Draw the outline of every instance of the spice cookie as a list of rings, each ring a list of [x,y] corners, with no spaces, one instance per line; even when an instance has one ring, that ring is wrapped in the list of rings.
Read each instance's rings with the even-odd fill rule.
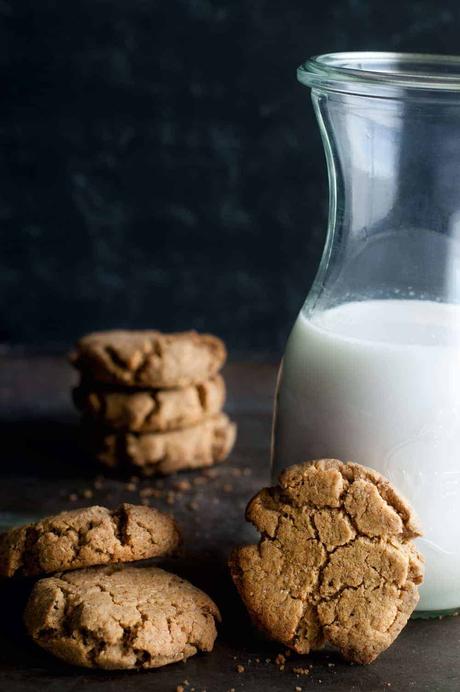
[[[190,385],[182,389],[143,390],[133,392],[100,388],[91,388],[83,384],[74,391],[74,400],[77,406],[93,424],[101,424],[111,429],[138,432],[158,432],[187,427],[198,423],[210,416],[215,415],[221,411],[225,401],[225,384],[222,376],[218,375],[213,378],[197,385]]]
[[[418,601],[417,585],[423,580],[422,558],[411,541],[421,534],[411,509],[387,480],[370,469],[356,464],[327,459],[288,467],[280,476],[278,486],[261,490],[249,503],[245,516],[261,533],[260,545],[249,545],[235,550],[229,560],[232,577],[253,620],[268,636],[302,654],[320,648],[327,642],[338,647],[347,660],[368,664],[391,644],[405,625]]]
[[[236,434],[236,425],[224,414],[219,414],[191,427],[162,433],[150,433],[138,434],[130,433],[108,434],[102,436],[97,444],[96,456],[105,465],[111,467],[133,467],[144,475],[163,474],[170,474],[180,470],[197,468],[212,465],[226,458],[234,445]]]
[[[41,520],[33,524],[11,529],[0,536],[0,575],[9,577],[16,573],[27,576],[32,576],[59,571],[110,563],[128,562],[170,554],[178,547],[181,539],[179,530],[172,516],[149,507],[122,504],[117,510],[96,506],[69,511]]]
[[[28,632],[39,645],[51,653],[71,664],[95,668],[116,669],[153,668],[189,658],[199,651],[211,651],[216,637],[216,621],[220,621],[219,610],[212,600],[203,592],[175,575],[154,567],[110,567],[93,568],[60,574],[41,580],[35,585],[25,611],[25,622]]]
[[[219,371],[226,359],[226,350],[222,340],[212,335],[198,333],[194,331],[170,334],[166,334],[156,331],[124,331],[119,330],[88,334],[77,342],[75,351],[70,357],[72,364],[88,378],[95,381],[133,387],[156,388],[168,388],[183,387],[210,379]]]

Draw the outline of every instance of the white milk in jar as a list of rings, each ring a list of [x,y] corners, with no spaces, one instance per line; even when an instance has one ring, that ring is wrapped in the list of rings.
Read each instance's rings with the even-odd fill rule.
[[[273,456],[275,474],[285,466],[314,458],[331,457],[358,462],[376,469],[389,479],[414,507],[420,519],[425,536],[416,542],[426,561],[425,581],[421,588],[419,611],[434,611],[455,608],[460,605],[460,306],[415,300],[378,300],[348,303],[307,317],[300,313],[288,342],[278,394]]]

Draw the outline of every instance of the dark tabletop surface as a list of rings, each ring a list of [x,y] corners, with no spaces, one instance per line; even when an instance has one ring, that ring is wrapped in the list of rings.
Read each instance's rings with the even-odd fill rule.
[[[254,537],[244,520],[244,508],[249,498],[269,480],[269,451],[271,410],[276,371],[275,364],[237,363],[228,365],[225,373],[229,390],[227,410],[239,425],[238,442],[229,460],[217,468],[213,478],[198,471],[160,481],[134,481],[102,475],[79,446],[78,418],[72,407],[69,393],[75,377],[64,358],[52,356],[12,356],[0,354],[0,420],[2,459],[0,467],[0,525],[5,526],[68,508],[97,503],[115,507],[120,501],[138,502],[152,486],[158,496],[147,501],[176,515],[185,535],[183,554],[162,564],[203,588],[217,601],[224,619],[214,651],[152,672],[95,672],[70,667],[52,658],[29,641],[22,630],[21,612],[31,584],[13,580],[0,585],[0,691],[48,691],[64,692],[84,690],[107,692],[157,690],[174,692],[179,684],[199,692],[253,691],[338,690],[406,690],[450,692],[460,690],[460,618],[426,621],[411,621],[393,646],[368,667],[347,664],[333,651],[326,650],[307,657],[289,656],[283,670],[274,661],[283,648],[263,640],[254,632],[228,576],[226,559],[232,547]],[[297,676],[293,667],[309,668],[309,674]],[[178,480],[189,480],[190,487],[177,486]],[[237,666],[244,666],[244,672],[237,672]]]

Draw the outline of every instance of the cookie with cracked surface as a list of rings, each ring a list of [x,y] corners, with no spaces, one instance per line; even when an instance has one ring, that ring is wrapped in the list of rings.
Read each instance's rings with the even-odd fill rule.
[[[202,383],[178,389],[162,389],[140,390],[133,392],[92,387],[83,383],[74,391],[74,400],[77,406],[93,424],[101,424],[107,428],[118,430],[126,430],[134,432],[160,432],[187,427],[196,424],[209,417],[217,414],[221,411],[225,401],[225,384],[222,376],[218,375]]]
[[[211,651],[216,637],[216,621],[220,621],[219,610],[209,596],[185,580],[156,567],[117,567],[92,568],[60,574],[38,581],[33,590],[26,608],[24,618],[28,632],[39,645],[51,653],[71,664],[94,668],[115,669],[154,668],[178,661],[185,660],[199,651]]]
[[[224,344],[218,337],[193,331],[167,334],[152,330],[138,331],[116,330],[89,334],[80,339],[70,357],[72,364],[88,378],[98,382],[122,385],[127,387],[170,388],[183,387],[208,380],[220,370],[226,360],[226,350]]]
[[[209,466],[224,460],[230,452],[236,439],[236,426],[224,413],[209,418],[194,426],[178,430],[161,433],[147,433],[141,434],[129,433],[107,434],[96,440],[96,457],[107,467],[132,468],[146,476],[157,474],[167,475],[182,470]]]
[[[346,659],[360,663],[370,663],[391,644],[405,625],[418,601],[418,585],[423,581],[423,560],[411,540],[421,534],[412,509],[386,479],[376,472],[361,465],[326,459],[288,467],[280,474],[278,486],[261,490],[250,502],[245,516],[261,533],[260,544],[241,547],[232,552],[229,565],[234,582],[255,624],[271,638],[302,654],[320,648],[327,642],[338,647]]]
[[[32,576],[110,563],[127,562],[167,555],[175,551],[182,540],[180,532],[172,516],[149,507],[124,504],[113,511],[101,506],[96,506],[68,511],[41,520],[36,523],[11,529],[0,536],[0,575],[8,577],[15,575]]]

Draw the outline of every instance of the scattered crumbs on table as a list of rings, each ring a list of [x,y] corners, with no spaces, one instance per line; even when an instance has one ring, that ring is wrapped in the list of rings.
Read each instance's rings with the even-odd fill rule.
[[[78,500],[78,495],[75,493],[71,493],[70,495],[69,493],[68,499],[70,502],[74,502]]]
[[[236,667],[236,671],[239,673],[244,673],[245,671],[245,667],[243,665],[239,664]]]
[[[298,686],[295,687],[295,692],[302,692],[302,687]]]
[[[149,487],[145,487],[147,488],[141,488],[139,491],[139,496],[142,498],[147,498],[151,497],[160,498],[162,497],[162,492],[159,490],[155,488]]]
[[[176,496],[174,492],[172,491],[168,491],[166,495],[166,503],[171,506],[175,504]]]
[[[276,665],[280,666],[284,666],[284,665],[286,661],[286,657],[281,653],[280,653],[276,656],[275,661]]]
[[[293,670],[294,673],[298,675],[308,675],[311,673],[310,672],[309,668],[305,667],[294,667]]]
[[[185,479],[181,479],[181,480],[176,481],[173,485],[174,490],[181,492],[187,491],[191,489],[191,482]]]
[[[219,471],[217,469],[213,468],[203,469],[203,475],[208,478],[215,479],[219,475]]]
[[[82,497],[86,499],[91,499],[93,496],[93,490],[89,488],[87,488],[82,491]]]

